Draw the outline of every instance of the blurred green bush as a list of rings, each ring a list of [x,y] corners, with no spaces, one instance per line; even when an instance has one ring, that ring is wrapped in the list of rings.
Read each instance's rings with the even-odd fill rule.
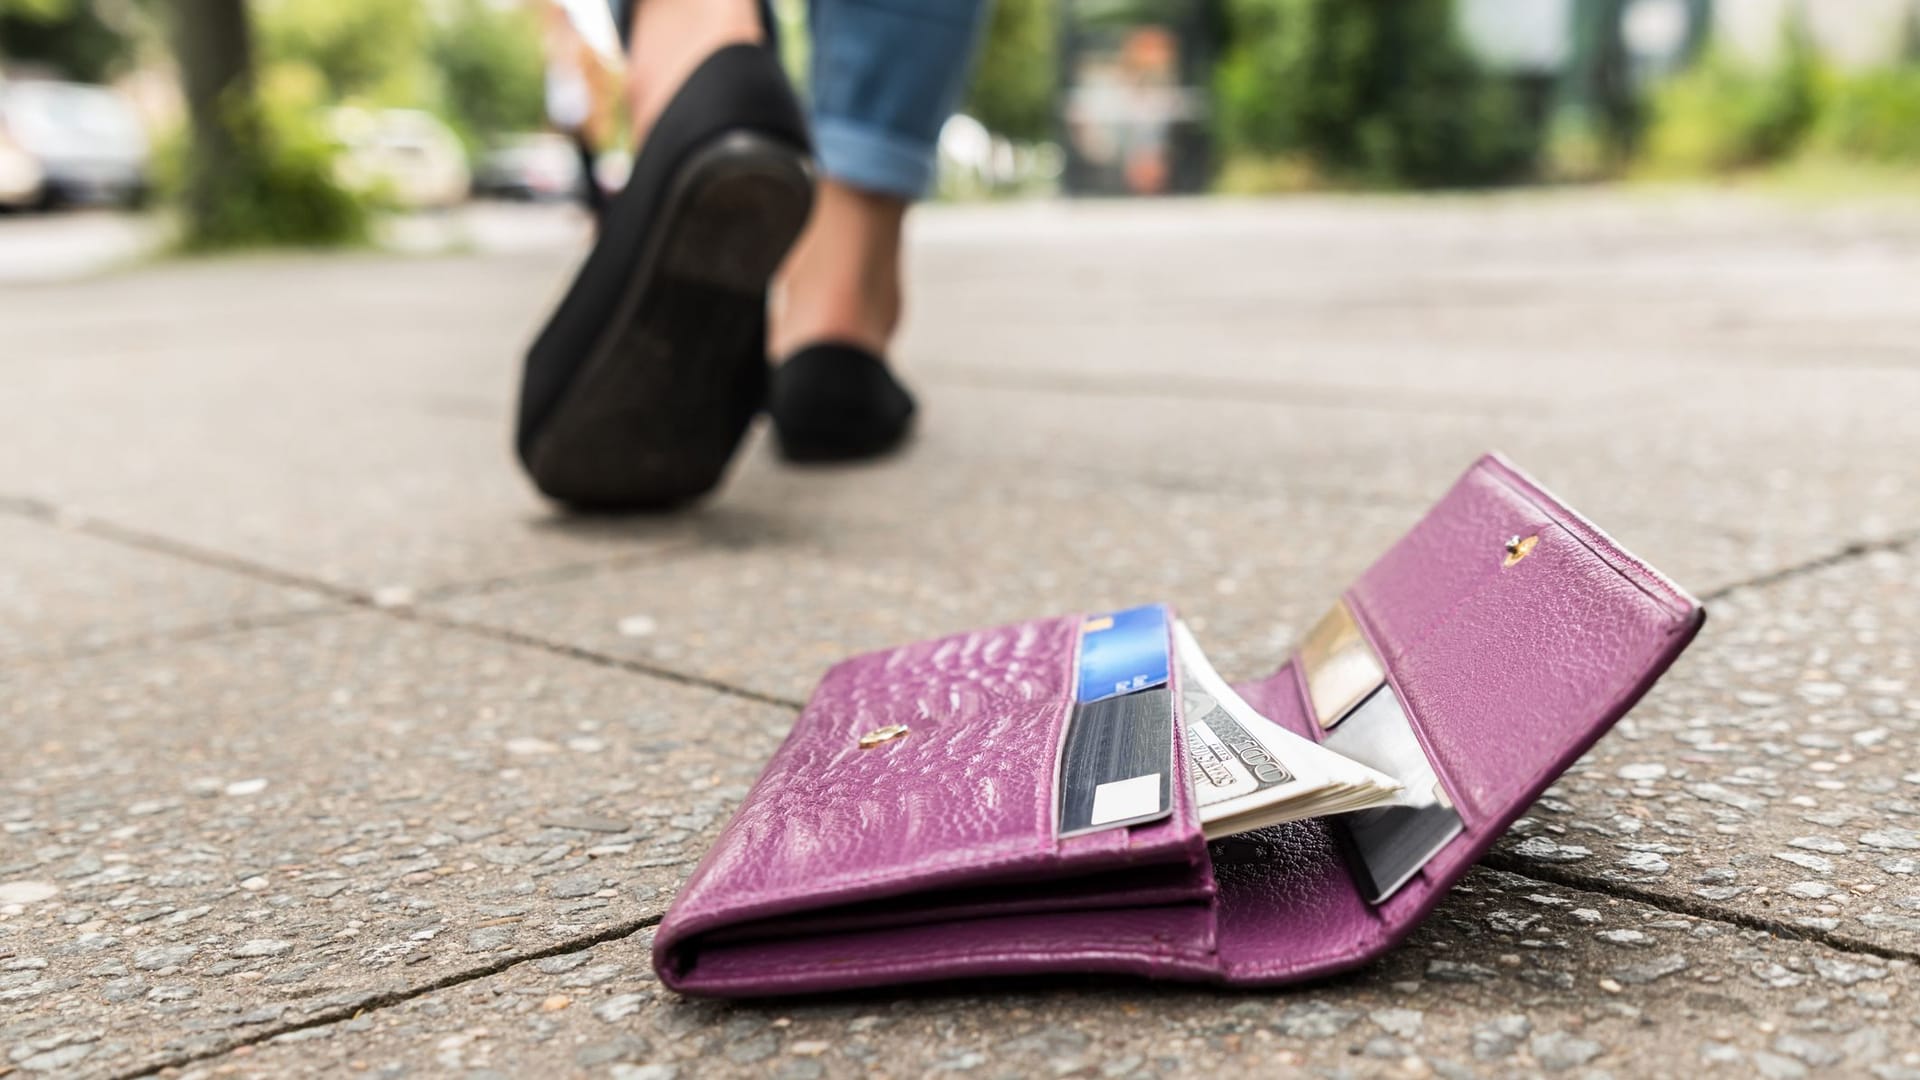
[[[1910,44],[1908,58],[1893,65],[1858,71],[1836,71],[1824,63],[1803,27],[1791,20],[1783,25],[1781,44],[1769,61],[1745,61],[1711,47],[1701,61],[1658,88],[1652,98],[1652,118],[1641,156],[1641,172],[1656,176],[1690,176],[1730,174],[1787,163],[1817,161],[1826,166],[1920,165],[1920,65]]]
[[[1523,176],[1539,151],[1540,133],[1509,84],[1480,65],[1458,38],[1450,0],[1225,0],[1228,47],[1216,73],[1216,138],[1231,175],[1237,158],[1295,159],[1328,179],[1384,186],[1442,187],[1489,184]],[[1258,175],[1243,165],[1239,175]]]
[[[521,4],[502,7],[483,0],[454,0],[428,7],[417,0],[276,0],[259,6],[263,59],[268,67],[291,65],[309,68],[324,80],[326,103],[429,109],[447,123],[473,151],[494,136],[540,129],[544,122],[542,28],[534,8]]]
[[[88,82],[103,82],[124,70],[134,59],[134,44],[120,25],[102,15],[102,5],[71,0],[0,0],[0,56],[48,65],[70,78]],[[138,9],[115,11],[122,23],[139,14]]]
[[[334,247],[364,244],[370,239],[374,199],[351,192],[339,183],[335,170],[336,144],[321,125],[320,86],[295,68],[265,79],[252,102],[234,101],[226,124],[236,134],[237,159],[214,179],[207,212],[188,215],[179,246],[189,252],[210,252],[256,246]],[[195,167],[183,133],[164,142],[157,160],[157,179],[163,191],[179,199],[187,189],[187,170]]]
[[[1052,137],[1054,129],[1054,96],[1058,73],[1056,0],[995,0],[964,111],[995,133],[1014,140],[1039,141]]]
[[[370,239],[373,215],[387,202],[380,190],[357,192],[342,185],[337,165],[341,149],[328,128],[328,114],[339,105],[424,108],[443,118],[473,151],[495,135],[539,129],[544,119],[542,36],[536,13],[524,6],[497,7],[483,0],[452,0],[429,11],[416,0],[276,0],[257,5],[259,79],[254,102],[235,102],[229,120],[239,151],[216,181],[218,197],[207,201],[207,211],[189,215],[181,246],[190,252],[277,245],[319,247],[363,244]],[[184,136],[166,141],[159,170],[162,190],[184,197],[190,161]]]
[[[296,64],[310,67],[325,80],[328,102],[405,106],[423,101],[430,69],[427,63],[428,23],[423,6],[416,0],[277,0],[256,4],[260,54],[264,65]]]
[[[1889,164],[1920,164],[1920,65],[1913,64],[1877,70],[1835,80],[1827,93],[1824,106],[1812,133],[1811,148],[1818,153],[1866,162]]]
[[[1767,64],[1744,61],[1719,48],[1710,46],[1699,61],[1657,89],[1651,101],[1651,116],[1641,155],[1642,170],[1657,175],[1683,175],[1734,171],[1784,160],[1798,149],[1819,115],[1831,79],[1804,30],[1795,23],[1786,25],[1777,57]]]

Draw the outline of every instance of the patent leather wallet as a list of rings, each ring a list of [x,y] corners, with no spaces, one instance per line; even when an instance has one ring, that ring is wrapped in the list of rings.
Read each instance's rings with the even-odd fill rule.
[[[1369,903],[1326,818],[1283,825],[1207,843],[1189,785],[1175,783],[1172,814],[1161,821],[1058,837],[1055,785],[1072,690],[1079,615],[1009,625],[854,657],[830,669],[758,782],[658,926],[653,961],[667,986],[698,996],[764,996],[933,980],[1091,971],[1238,985],[1277,985],[1357,967],[1395,945],[1533,801],[1639,699],[1691,640],[1705,617],[1701,605],[1496,455],[1478,461],[1447,495],[1338,599],[1400,701],[1463,828],[1383,903]],[[1307,645],[1270,677],[1237,688],[1256,710],[1302,736],[1321,739],[1326,703],[1314,701],[1325,642]]]

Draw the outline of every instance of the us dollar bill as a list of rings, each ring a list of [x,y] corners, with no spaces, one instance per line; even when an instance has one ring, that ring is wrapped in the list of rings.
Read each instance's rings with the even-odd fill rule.
[[[1189,775],[1206,837],[1215,838],[1290,821],[1391,803],[1400,786],[1396,780],[1284,728],[1256,712],[1218,676],[1184,623],[1175,623],[1174,634]]]
[[[1232,715],[1206,691],[1190,683],[1181,696],[1188,723],[1188,755],[1199,805],[1204,807],[1295,782],[1297,776],[1275,757],[1272,751],[1233,719]]]

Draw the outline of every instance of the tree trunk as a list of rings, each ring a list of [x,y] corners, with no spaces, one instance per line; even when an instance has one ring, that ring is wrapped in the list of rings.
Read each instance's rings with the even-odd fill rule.
[[[259,134],[254,102],[252,39],[246,0],[172,0],[174,44],[192,129],[192,152],[187,175],[188,232],[191,236],[213,221],[222,198],[248,182],[251,169],[249,154]]]

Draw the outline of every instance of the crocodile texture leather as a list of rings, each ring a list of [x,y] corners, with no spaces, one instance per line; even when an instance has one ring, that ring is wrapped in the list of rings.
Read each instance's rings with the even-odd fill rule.
[[[1399,941],[1544,788],[1630,708],[1694,636],[1704,616],[1698,604],[1498,457],[1485,457],[1345,594],[1465,823],[1465,831],[1383,905],[1362,899],[1324,822],[1298,822],[1204,845],[1188,787],[1177,784],[1175,814],[1165,822],[1055,839],[1053,787],[1070,699],[1078,618],[1042,620],[857,657],[830,670],[754,790],[661,922],[654,961],[667,985],[692,993],[743,997],[963,977],[1088,970],[1239,984],[1281,984],[1362,964]],[[1288,662],[1273,676],[1238,688],[1255,708],[1298,733],[1318,739],[1296,663]],[[859,734],[894,722],[908,725],[908,736],[861,751]],[[1504,566],[1505,540],[1538,535],[1528,557]]]
[[[742,806],[683,890],[655,938],[656,962],[665,981],[685,989],[719,991],[707,982],[726,957],[773,954],[770,942],[808,924],[795,914],[840,920],[839,910],[864,905],[883,922],[953,920],[955,906],[974,919],[988,912],[1010,917],[1062,909],[1137,907],[1211,898],[1212,882],[1191,789],[1175,783],[1173,816],[1159,823],[1057,839],[1054,782],[1071,696],[1079,617],[1063,617],[985,630],[856,657],[831,669]],[[1154,867],[1143,886],[1088,892],[1061,886],[1062,881],[1125,867]],[[861,734],[898,723],[908,734],[868,748],[859,746]],[[993,896],[954,899],[952,892],[985,890]],[[868,949],[874,971],[888,965]]]

